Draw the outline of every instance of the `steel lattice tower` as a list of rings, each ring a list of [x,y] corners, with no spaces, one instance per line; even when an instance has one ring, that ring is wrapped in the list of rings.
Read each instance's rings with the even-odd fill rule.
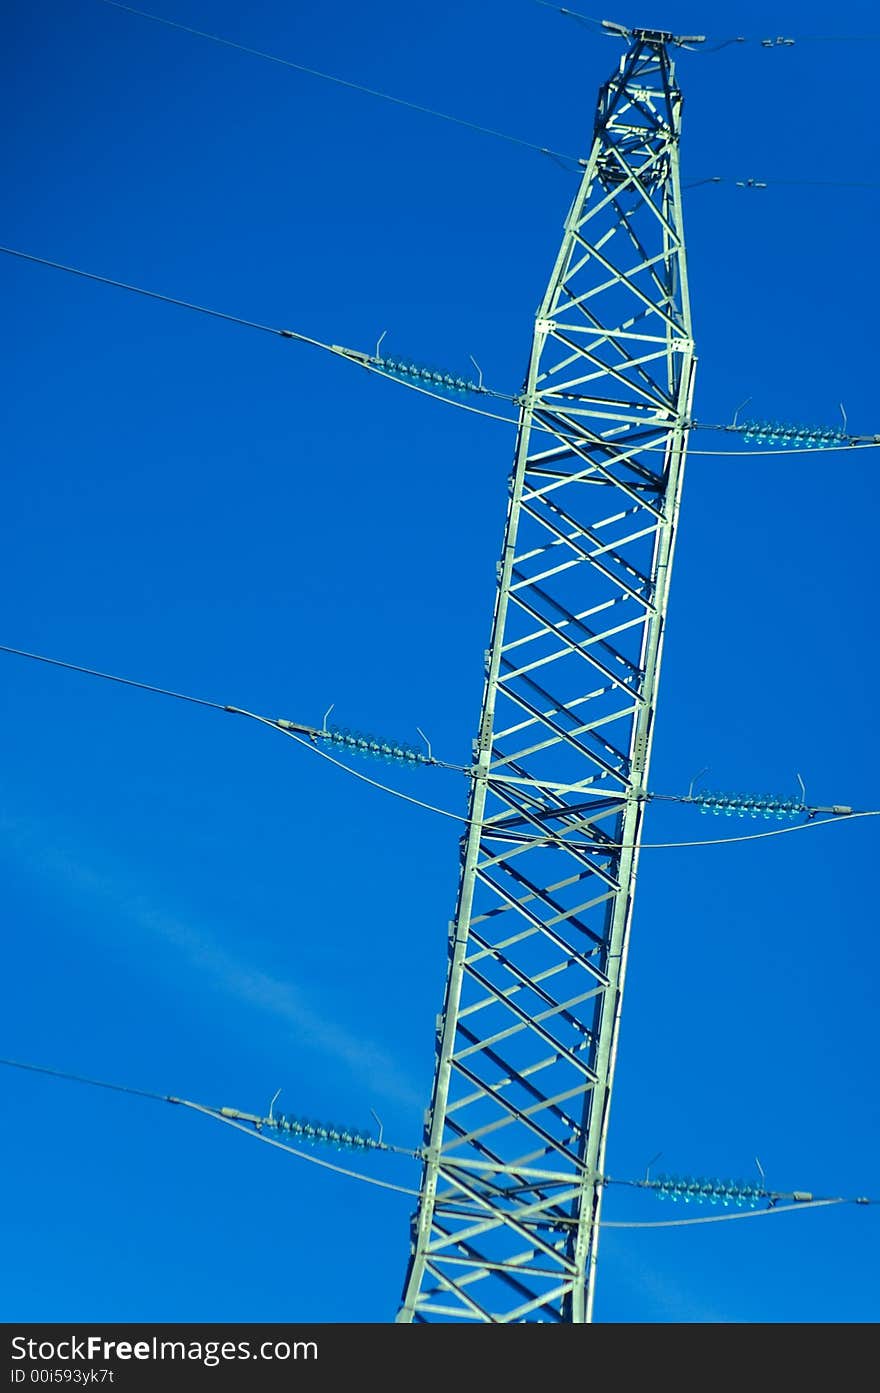
[[[667,50],[672,34],[633,29],[619,69],[600,90],[593,143],[536,323],[520,414],[473,776],[443,1014],[438,1019],[433,1099],[427,1115],[421,1197],[413,1222],[412,1250],[398,1321],[583,1322],[591,1320],[605,1150],[642,821],[694,378],[679,177],[680,94]]]

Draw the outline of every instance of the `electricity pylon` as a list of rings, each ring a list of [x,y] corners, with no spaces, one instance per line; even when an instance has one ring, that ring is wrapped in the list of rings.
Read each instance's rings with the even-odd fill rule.
[[[398,1322],[587,1322],[592,1314],[603,1169],[640,839],[695,369],[688,298],[679,175],[680,96],[667,48],[680,40],[661,31],[622,30],[629,43],[618,70],[600,90],[593,142],[546,294],[538,311],[520,414],[469,806],[444,1005],[437,1027],[435,1082],[425,1127],[426,1159]]]

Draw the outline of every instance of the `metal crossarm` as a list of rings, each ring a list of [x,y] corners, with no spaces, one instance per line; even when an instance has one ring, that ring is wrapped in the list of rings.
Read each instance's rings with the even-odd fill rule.
[[[681,99],[663,34],[635,30],[617,73],[601,89],[592,147],[536,324],[521,407],[469,807],[443,1012],[438,1019],[436,1076],[426,1123],[424,1169],[399,1322],[588,1322],[592,1314],[603,1169],[642,820],[694,375],[678,170]]]

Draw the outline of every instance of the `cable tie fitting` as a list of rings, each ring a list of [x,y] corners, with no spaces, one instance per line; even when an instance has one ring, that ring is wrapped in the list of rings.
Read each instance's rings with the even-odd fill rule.
[[[299,723],[287,720],[283,718],[277,718],[274,723],[281,729],[285,731],[294,731],[314,738],[320,733],[315,728]]]
[[[376,360],[374,356],[362,351],[353,349],[346,346],[331,344],[330,347],[331,351],[363,365],[369,365],[374,364]]]

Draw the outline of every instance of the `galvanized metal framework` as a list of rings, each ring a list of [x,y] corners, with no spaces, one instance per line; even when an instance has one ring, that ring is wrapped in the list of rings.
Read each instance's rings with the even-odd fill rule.
[[[444,1008],[438,1020],[436,1077],[426,1124],[426,1158],[399,1321],[582,1322],[591,1320],[604,1159],[642,819],[694,376],[678,167],[681,100],[666,47],[671,35],[633,30],[618,72],[601,89],[592,147],[537,320],[521,408],[470,802]]]

